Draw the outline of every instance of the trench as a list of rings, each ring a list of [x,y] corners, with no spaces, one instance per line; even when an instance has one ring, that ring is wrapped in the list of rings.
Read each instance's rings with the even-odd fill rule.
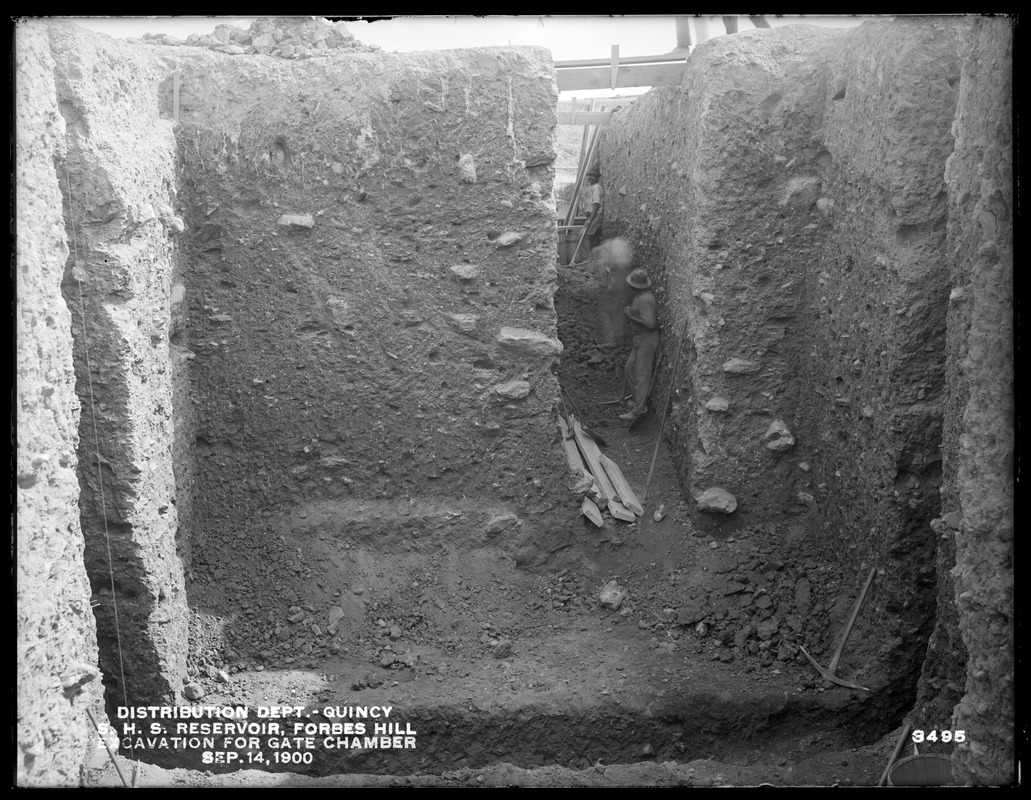
[[[300,169],[312,143],[260,123],[230,144],[224,135],[184,124],[177,140],[179,191],[186,230],[161,279],[169,313],[160,322],[174,371],[167,400],[177,425],[163,493],[182,498],[153,510],[160,521],[176,506],[160,562],[183,571],[185,599],[166,576],[155,581],[131,526],[117,529],[122,581],[106,599],[100,537],[107,510],[82,504],[110,713],[125,703],[180,703],[182,678],[212,704],[298,705],[308,725],[326,705],[391,705],[419,746],[342,748],[322,742],[284,747],[281,736],[187,748],[125,747],[144,762],[217,771],[255,768],[320,776],[351,773],[410,775],[507,763],[526,768],[715,759],[732,765],[783,764],[876,741],[900,723],[912,700],[933,616],[933,541],[926,533],[941,470],[919,453],[895,474],[895,490],[913,492],[912,526],[885,534],[886,541],[903,540],[904,578],[920,585],[920,600],[893,632],[902,667],[886,667],[875,615],[864,617],[843,667],[874,685],[872,694],[822,682],[798,651],[802,645],[826,664],[863,581],[790,514],[755,516],[718,525],[693,513],[688,459],[659,430],[673,359],[668,336],[648,416],[630,432],[620,420],[626,340],[618,331],[628,292],[610,290],[599,264],[558,265],[557,286],[526,274],[469,270],[499,238],[491,220],[476,219],[456,200],[434,183],[413,188],[395,176],[366,187],[328,190]],[[637,490],[649,482],[647,513],[632,525],[610,520],[596,530],[575,513],[553,428],[552,408],[568,403]],[[123,519],[134,499],[130,483],[140,454],[116,452],[132,436],[122,374],[139,365],[125,361],[114,301],[95,306],[106,402],[100,434],[83,423],[82,445],[104,438]],[[557,365],[511,358],[488,340],[470,337],[469,309],[485,315],[518,306],[535,322],[554,319],[563,350]],[[314,195],[330,209],[319,222],[280,222]],[[130,626],[119,653],[107,612],[119,600]],[[614,579],[628,594],[621,609],[601,606],[598,589]],[[81,450],[83,495],[104,498],[88,467],[101,459]],[[413,235],[437,222],[425,208],[442,206],[449,232]],[[451,413],[469,384],[495,392]],[[437,275],[419,265],[435,247],[449,247]],[[505,265],[514,271],[555,248],[550,242]],[[909,598],[886,590],[871,599],[880,608]],[[686,407],[696,390],[681,379],[675,401]],[[154,622],[173,597],[183,608]],[[451,309],[450,323],[439,320],[434,302]],[[74,309],[76,282],[67,281],[66,297]],[[115,675],[131,655],[125,686]]]

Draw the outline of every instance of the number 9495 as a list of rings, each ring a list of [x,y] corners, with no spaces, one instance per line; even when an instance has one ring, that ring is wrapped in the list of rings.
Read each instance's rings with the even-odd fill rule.
[[[917,744],[925,742],[938,742],[947,743],[954,742],[959,743],[965,741],[965,730],[943,730],[939,731],[935,730],[925,731],[917,729],[912,731],[911,737],[913,742]]]

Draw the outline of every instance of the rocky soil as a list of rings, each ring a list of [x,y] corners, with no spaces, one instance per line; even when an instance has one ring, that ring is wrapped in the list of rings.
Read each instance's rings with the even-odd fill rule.
[[[279,520],[278,532],[255,540],[211,544],[195,559],[193,596],[212,600],[193,609],[189,682],[183,694],[206,705],[298,705],[315,712],[327,706],[388,704],[419,733],[419,747],[413,751],[314,752],[314,764],[224,775],[203,773],[197,753],[177,752],[143,768],[142,785],[301,785],[299,775],[270,775],[288,769],[338,785],[783,785],[875,784],[887,760],[898,719],[878,706],[884,672],[867,655],[876,644],[876,624],[862,614],[838,674],[873,689],[873,695],[824,682],[799,651],[800,644],[826,664],[865,576],[844,575],[795,525],[768,523],[717,536],[692,528],[663,441],[642,519],[632,525],[609,519],[601,530],[583,521],[563,567],[535,573],[478,557],[444,557],[413,538],[333,534],[340,509],[308,510],[306,519]],[[600,404],[620,395],[623,352],[596,348],[601,283],[590,263],[561,270],[557,306],[565,350],[559,375],[566,394],[641,496],[659,428],[655,412],[629,432],[618,418],[620,404]],[[406,529],[431,538],[474,509],[450,504],[412,509]],[[620,587],[616,603],[602,604],[601,589],[612,580]],[[116,778],[108,769],[93,777],[101,783]]]
[[[556,97],[548,51],[506,48],[382,55],[365,51],[339,27],[304,18],[266,20],[179,43],[159,36],[125,45],[84,35],[68,24],[49,31],[55,84],[44,159],[65,179],[65,230],[72,243],[63,301],[69,305],[76,349],[26,355],[20,378],[65,370],[58,406],[73,404],[67,360],[74,358],[80,384],[95,372],[101,422],[79,426],[82,528],[112,720],[119,694],[135,703],[298,708],[308,724],[334,719],[333,708],[389,706],[419,745],[408,749],[302,747],[289,764],[273,760],[275,730],[247,744],[159,748],[123,739],[121,762],[136,765],[137,785],[874,785],[903,724],[944,729],[961,688],[963,654],[949,638],[984,633],[957,720],[973,731],[997,697],[998,716],[958,762],[982,776],[1004,763],[1012,673],[1008,638],[1011,517],[994,513],[1006,496],[1009,405],[979,421],[964,413],[992,458],[974,464],[973,439],[928,403],[947,390],[944,228],[1005,280],[1008,198],[987,189],[967,215],[994,236],[985,213],[998,219],[1000,244],[982,241],[956,222],[979,163],[1002,157],[956,134],[975,115],[973,55],[961,64],[946,28],[893,23],[865,28],[840,49],[824,33],[763,31],[703,47],[682,98],[671,88],[644,99],[609,131],[610,234],[635,245],[656,282],[665,349],[648,415],[629,431],[618,416],[624,410],[624,300],[594,261],[557,267],[552,226],[556,182],[579,141],[553,136]],[[643,499],[645,512],[635,523],[606,518],[599,528],[580,516],[576,476],[567,474],[556,417],[573,411]],[[92,629],[19,642],[41,699],[33,713],[57,718],[52,667],[66,639],[88,644]],[[992,294],[958,263],[951,266],[983,303],[950,311],[950,329],[975,332],[1004,313],[1010,296]],[[936,124],[914,125],[876,102],[884,94],[863,65],[871,52],[895,64],[889,96],[904,111],[923,103]],[[893,160],[852,142],[858,120],[915,137],[871,136],[904,147],[903,170],[881,187]],[[872,564],[873,581],[839,664],[850,689],[822,679]],[[1005,346],[950,335],[949,359],[973,367]],[[19,731],[25,770],[69,733]],[[998,530],[988,560],[938,536]],[[42,307],[70,250],[51,227],[51,278],[32,296]],[[42,457],[18,465],[22,490],[54,484]],[[84,780],[102,786],[119,780],[99,749]],[[109,506],[125,522],[116,532],[115,559],[124,575],[107,569]],[[719,170],[690,170],[685,159],[740,154]],[[851,343],[882,341],[864,372]],[[121,600],[123,642],[112,637],[111,599]],[[49,408],[51,392],[23,392],[26,408]],[[704,514],[735,491],[737,514]],[[672,209],[703,222],[681,237]],[[46,547],[77,537],[74,523],[53,531]],[[955,29],[992,53],[992,33]],[[864,261],[885,241],[901,261]],[[948,197],[938,186],[953,136]],[[981,372],[950,401],[955,417]],[[53,496],[36,489],[31,509],[43,513]],[[38,327],[34,307],[20,304],[22,326]],[[28,555],[51,583],[53,560]],[[939,487],[963,480],[939,510]],[[921,745],[921,752],[949,753],[949,744]]]

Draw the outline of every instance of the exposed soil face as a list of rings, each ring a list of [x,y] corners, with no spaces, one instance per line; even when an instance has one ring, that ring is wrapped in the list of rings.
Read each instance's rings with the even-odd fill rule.
[[[596,262],[555,265],[555,71],[546,50],[506,48],[398,55],[359,51],[341,29],[279,21],[190,42],[116,43],[63,24],[27,29],[21,42],[36,115],[21,114],[20,243],[19,330],[32,338],[19,348],[19,438],[19,512],[40,529],[19,541],[19,688],[29,699],[20,729],[19,781],[70,784],[96,744],[82,719],[98,661],[111,720],[120,705],[299,707],[302,726],[332,725],[336,709],[387,707],[418,745],[394,749],[282,744],[292,720],[249,741],[159,748],[127,732],[122,755],[143,760],[142,785],[869,785],[877,782],[901,725],[978,732],[954,756],[957,781],[1006,783],[1012,700],[1012,354],[1006,344],[1012,229],[1007,130],[982,130],[1009,107],[1008,84],[991,78],[1010,58],[1008,31],[990,25],[901,22],[836,35],[806,27],[721,37],[693,52],[683,86],[653,91],[616,115],[600,146],[609,236],[626,236],[656,285],[663,342],[648,414],[629,431],[622,419],[627,344],[621,311],[629,296]],[[574,412],[645,503],[637,522],[589,523],[563,453],[558,417]],[[829,666],[868,574],[874,577],[837,670],[856,690],[825,681],[802,651]],[[718,488],[737,497],[737,511],[708,513],[701,493]],[[95,757],[84,782],[109,786],[118,778]],[[925,743],[920,752],[952,754],[953,745]]]
[[[716,538],[693,528],[663,442],[660,446],[644,517],[633,526],[611,520],[601,530],[579,520],[561,569],[525,572],[487,548],[458,551],[454,536],[477,510],[474,503],[405,504],[400,515],[393,503],[325,501],[269,520],[270,536],[208,546],[195,557],[195,609],[190,672],[208,704],[305,705],[315,724],[331,721],[319,709],[386,704],[419,735],[417,750],[341,752],[317,747],[305,773],[423,774],[486,768],[499,759],[522,769],[560,764],[577,771],[601,764],[715,759],[751,781],[871,782],[872,758],[845,770],[836,756],[824,772],[811,765],[792,779],[793,766],[821,752],[836,752],[878,739],[895,725],[884,675],[846,653],[840,675],[874,689],[874,694],[842,689],[822,680],[799,652],[800,644],[821,661],[829,661],[834,637],[852,609],[859,583],[819,553],[800,526],[760,525]],[[559,373],[562,385],[640,495],[659,429],[654,412],[629,433],[617,416],[620,406],[598,404],[621,390],[623,350],[597,361],[598,264],[562,268],[556,304],[565,348]],[[140,757],[166,765],[200,768],[196,754],[141,752]],[[599,605],[599,588],[615,578],[628,596],[615,611]],[[704,777],[684,773],[674,780],[704,784]],[[656,522],[651,513],[662,504],[667,515]],[[673,780],[659,772],[642,780]],[[841,586],[840,597],[822,589]]]

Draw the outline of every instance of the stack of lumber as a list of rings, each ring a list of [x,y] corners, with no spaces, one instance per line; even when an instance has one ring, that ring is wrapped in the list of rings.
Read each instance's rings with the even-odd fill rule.
[[[603,512],[618,520],[631,523],[644,514],[643,508],[622,473],[618,465],[601,452],[596,441],[586,432],[575,416],[570,415],[569,421],[560,416],[559,423],[564,447],[571,472],[577,480],[576,489],[584,494],[580,512],[598,527],[602,527],[604,519]]]

